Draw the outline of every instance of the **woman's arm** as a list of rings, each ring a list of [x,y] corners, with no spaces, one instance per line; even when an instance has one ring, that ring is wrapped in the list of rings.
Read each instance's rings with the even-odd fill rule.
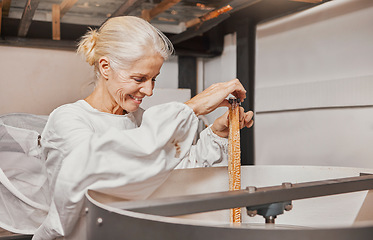
[[[56,180],[52,207],[48,217],[35,235],[35,239],[47,233],[51,233],[55,237],[62,235],[68,235],[72,230],[79,216],[85,191],[91,189],[119,188],[117,194],[126,199],[144,199],[165,181],[169,174],[190,151],[198,123],[198,119],[191,108],[181,103],[169,103],[152,107],[145,111],[141,126],[134,129],[119,131],[115,128],[111,128],[103,133],[89,132],[89,125],[82,129],[81,136],[78,127],[81,123],[78,118],[65,122],[54,130],[62,135],[62,131],[69,131],[69,136],[74,137],[76,146],[71,149],[61,163]],[[52,141],[59,141],[57,138]]]

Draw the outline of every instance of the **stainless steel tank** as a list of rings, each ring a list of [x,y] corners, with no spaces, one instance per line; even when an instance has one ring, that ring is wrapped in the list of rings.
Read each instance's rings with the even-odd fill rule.
[[[275,224],[266,224],[262,216],[249,217],[243,208],[242,225],[233,225],[229,223],[229,210],[222,210],[171,217],[125,210],[120,207],[123,202],[120,195],[116,194],[116,190],[112,188],[111,193],[94,191],[88,191],[86,195],[87,209],[86,219],[87,229],[87,239],[93,240],[98,239],[181,239],[195,240],[202,239],[290,239],[373,239],[373,194],[369,191],[361,191],[329,196],[310,198],[292,201],[293,209],[277,216]],[[241,180],[243,189],[250,185],[259,188],[270,186],[278,186],[285,182],[295,184],[317,181],[353,177],[358,177],[361,173],[373,174],[373,169],[332,167],[298,166],[243,166],[241,171],[242,175]],[[153,193],[150,199],[177,198],[181,196],[181,199],[189,195],[213,193],[220,193],[228,190],[228,176],[226,168],[220,167],[218,168],[208,168],[175,170],[163,185]],[[333,191],[334,185],[329,190]]]

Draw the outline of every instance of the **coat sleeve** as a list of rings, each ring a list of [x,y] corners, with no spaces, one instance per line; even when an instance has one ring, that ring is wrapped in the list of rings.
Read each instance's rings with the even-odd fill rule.
[[[72,230],[79,216],[85,191],[89,189],[97,189],[121,187],[121,197],[129,199],[143,199],[150,195],[157,187],[163,183],[173,169],[189,154],[198,123],[198,119],[190,107],[181,103],[169,103],[151,107],[144,113],[141,126],[135,129],[120,131],[112,127],[102,135],[90,132],[89,127],[85,127],[79,132],[80,121],[75,124],[70,122],[59,126],[65,130],[69,128],[75,137],[73,150],[67,154],[60,167],[56,180],[53,200],[50,211],[46,220],[35,234],[33,239],[52,239],[58,236],[68,235]]]
[[[212,132],[211,125],[202,131],[196,144],[192,146],[189,155],[185,158],[182,161],[176,168],[193,168],[200,167],[223,166],[228,166],[228,139],[220,137]]]

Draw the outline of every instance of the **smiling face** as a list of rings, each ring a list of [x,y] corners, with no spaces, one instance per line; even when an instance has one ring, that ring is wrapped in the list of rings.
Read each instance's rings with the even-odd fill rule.
[[[153,54],[144,57],[134,62],[131,67],[125,70],[114,70],[109,67],[107,73],[108,74],[103,74],[105,81],[106,94],[110,96],[105,97],[105,103],[107,109],[108,105],[112,105],[109,108],[116,109],[114,113],[120,114],[121,110],[128,112],[133,112],[137,110],[145,96],[150,96],[153,94],[153,90],[155,83],[155,78],[159,75],[161,67],[164,61],[160,54]]]

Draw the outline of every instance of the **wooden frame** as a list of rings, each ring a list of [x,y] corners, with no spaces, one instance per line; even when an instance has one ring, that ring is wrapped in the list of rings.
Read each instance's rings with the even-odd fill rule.
[[[146,9],[142,11],[142,18],[148,21],[149,21],[154,18],[154,17],[167,10],[173,6],[181,1],[182,0],[163,0],[163,1],[156,5],[153,9],[147,10]]]
[[[126,15],[130,12],[135,8],[140,7],[143,2],[145,2],[145,0],[127,0],[111,15],[111,17],[122,16]]]
[[[39,1],[40,0],[27,0],[22,16],[19,26],[18,31],[18,36],[21,37],[26,37],[27,34],[32,21],[32,19],[35,13],[36,8],[38,7]]]
[[[52,39],[55,40],[59,40],[61,39],[60,28],[60,15],[61,9],[59,4],[53,4],[52,7]]]
[[[2,2],[0,2],[0,34],[1,36],[1,31],[2,17],[2,8],[3,10],[2,6]]]
[[[11,1],[12,0],[2,0],[2,16],[7,17],[9,14],[10,7]]]
[[[66,12],[70,10],[70,8],[79,0],[64,0],[60,5],[60,18],[62,18]]]

